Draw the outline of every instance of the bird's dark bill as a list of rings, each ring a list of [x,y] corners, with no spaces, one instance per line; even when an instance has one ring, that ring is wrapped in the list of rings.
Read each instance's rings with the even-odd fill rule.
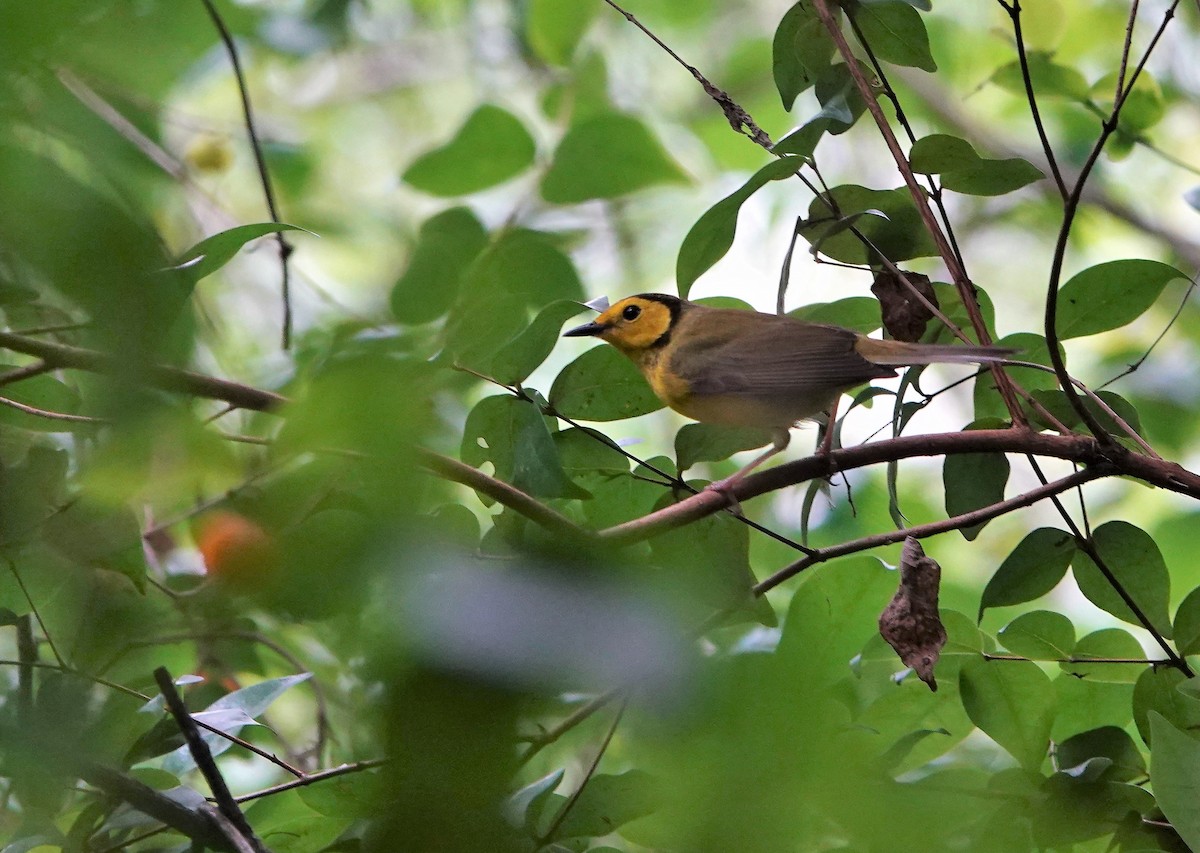
[[[604,331],[606,327],[602,324],[594,322],[590,322],[564,332],[562,336],[569,337],[595,336]]]

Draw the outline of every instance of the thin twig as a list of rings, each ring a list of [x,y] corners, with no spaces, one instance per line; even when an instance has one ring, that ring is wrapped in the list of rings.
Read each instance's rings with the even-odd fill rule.
[[[16,581],[40,628],[52,653],[60,668],[65,669],[69,668],[59,651],[35,603],[32,598],[14,561],[10,558],[5,558],[11,573]]]
[[[566,733],[623,694],[623,688],[613,688],[592,698],[552,728],[547,730],[537,737],[529,739],[529,747],[519,759],[518,766],[524,766],[541,750],[555,742]]]
[[[231,33],[211,0],[201,0],[214,24],[229,56],[236,80],[242,107],[245,125],[259,175],[271,221],[277,224],[281,224],[272,183],[256,127],[247,84],[237,48]],[[294,249],[280,230],[274,234],[278,246],[282,270],[281,294],[283,306],[282,349],[290,349],[292,330],[292,310],[290,292],[289,259]]]
[[[319,772],[307,774],[301,778],[296,779],[234,798],[239,803],[250,801],[300,787],[311,785],[328,779],[359,772],[378,767],[386,764],[386,759],[371,759],[345,764]]]
[[[0,375],[0,387],[15,383],[20,381],[50,372],[56,368],[44,360],[39,360],[30,364],[16,368]]]
[[[6,406],[29,415],[49,420],[94,425],[105,425],[111,422],[101,418],[51,411],[22,403],[7,397],[0,396],[0,405]]]

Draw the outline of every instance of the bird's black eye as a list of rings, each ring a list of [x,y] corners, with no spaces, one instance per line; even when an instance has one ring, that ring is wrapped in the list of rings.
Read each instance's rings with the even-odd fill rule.
[[[636,305],[629,305],[623,309],[622,316],[625,320],[630,321],[636,320],[640,316],[641,308]]]

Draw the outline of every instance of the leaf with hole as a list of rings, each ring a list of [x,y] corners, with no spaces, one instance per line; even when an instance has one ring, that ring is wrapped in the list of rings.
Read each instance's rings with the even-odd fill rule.
[[[492,462],[495,477],[537,497],[581,497],[587,495],[569,480],[564,471],[545,418],[536,404],[505,394],[483,398],[467,415],[460,452],[462,462],[477,467],[486,462]]]

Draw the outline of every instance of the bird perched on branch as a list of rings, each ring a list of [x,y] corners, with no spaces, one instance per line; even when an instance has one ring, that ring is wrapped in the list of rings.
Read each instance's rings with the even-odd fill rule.
[[[772,430],[773,446],[714,489],[726,490],[759,465],[788,446],[791,426],[831,411],[843,391],[873,379],[896,376],[895,367],[941,363],[988,363],[1002,361],[1014,350],[994,346],[926,344],[870,338],[843,327],[806,322],[790,317],[743,310],[708,307],[665,294],[650,293],[630,296],[608,307],[593,321],[564,332],[565,337],[595,336],[617,348],[641,370],[655,394],[670,408],[699,422]]]

